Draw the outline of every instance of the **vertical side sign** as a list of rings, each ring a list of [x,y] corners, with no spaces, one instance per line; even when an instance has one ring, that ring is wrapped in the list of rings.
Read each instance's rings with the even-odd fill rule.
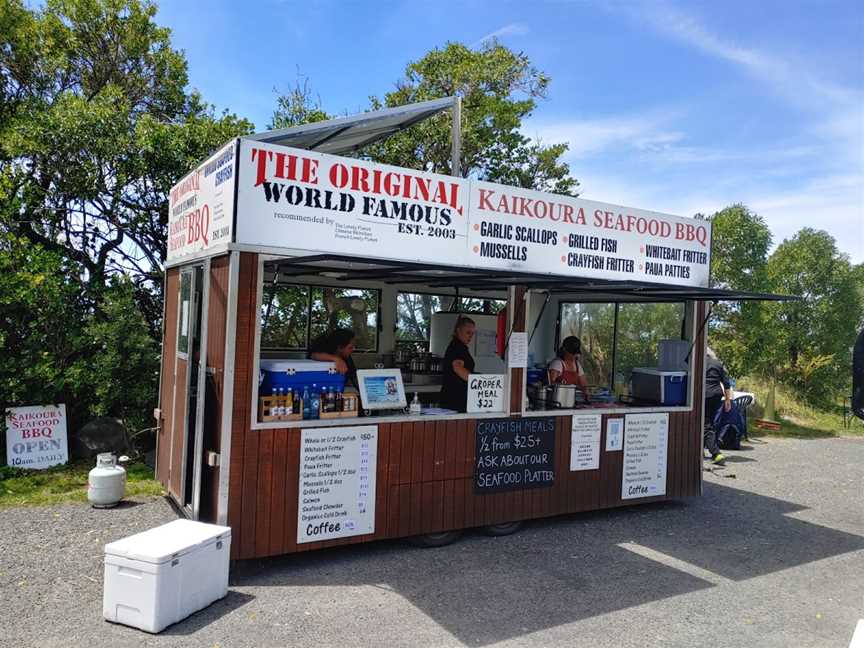
[[[629,499],[658,496],[666,494],[668,430],[669,413],[645,413],[625,415],[625,428],[621,499]]]
[[[235,196],[236,146],[232,140],[185,177],[172,188],[169,198],[169,211],[167,261],[171,263],[179,259],[204,256],[209,249],[219,244],[231,242],[233,233],[233,216]]]
[[[298,501],[297,544],[374,533],[377,453],[377,426],[367,426],[302,429],[301,438]]]

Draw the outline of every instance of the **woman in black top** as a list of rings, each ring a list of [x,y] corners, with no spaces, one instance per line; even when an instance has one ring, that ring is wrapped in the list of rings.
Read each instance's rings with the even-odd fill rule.
[[[309,358],[316,360],[333,362],[337,371],[346,376],[346,381],[357,387],[356,367],[351,356],[354,350],[356,337],[352,330],[337,328],[314,340],[309,350]]]
[[[442,365],[443,380],[440,395],[441,407],[465,413],[467,409],[467,384],[470,374],[474,371],[475,363],[468,349],[468,345],[472,341],[476,328],[475,322],[470,317],[460,316],[456,322],[452,339],[446,350]]]

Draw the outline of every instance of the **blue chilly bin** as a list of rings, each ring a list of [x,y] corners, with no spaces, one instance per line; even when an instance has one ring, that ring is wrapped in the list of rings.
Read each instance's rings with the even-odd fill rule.
[[[259,380],[259,396],[273,395],[275,389],[291,389],[301,394],[305,386],[311,388],[314,383],[318,389],[324,388],[328,389],[332,387],[335,391],[343,391],[345,383],[345,376],[336,372],[334,363],[311,360],[262,360]]]
[[[653,368],[633,368],[631,378],[633,389],[632,395],[639,400],[656,403],[662,405],[685,405],[687,400],[687,372],[679,371],[663,371]]]

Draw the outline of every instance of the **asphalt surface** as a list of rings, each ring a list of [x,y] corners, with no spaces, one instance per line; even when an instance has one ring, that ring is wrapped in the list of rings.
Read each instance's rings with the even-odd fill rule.
[[[687,646],[847,647],[858,619],[864,617],[864,439],[790,440],[770,439],[733,455],[725,469],[705,473],[704,495],[700,498],[532,522],[515,535],[494,539],[470,532],[450,547],[422,551],[398,541],[234,564],[228,597],[155,636],[101,619],[103,544],[175,518],[169,503],[160,499],[100,511],[82,505],[2,510],[0,521],[0,646],[257,646]]]

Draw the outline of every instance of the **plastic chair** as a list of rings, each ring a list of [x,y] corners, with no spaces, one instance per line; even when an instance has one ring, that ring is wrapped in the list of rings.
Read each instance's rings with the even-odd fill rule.
[[[753,396],[745,395],[733,399],[733,405],[739,409],[744,419],[745,426],[744,431],[744,438],[749,441],[749,434],[747,428],[747,408],[753,403]]]

